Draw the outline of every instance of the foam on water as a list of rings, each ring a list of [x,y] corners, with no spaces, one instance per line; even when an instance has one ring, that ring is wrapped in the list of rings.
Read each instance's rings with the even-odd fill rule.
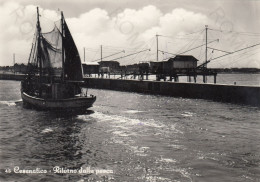
[[[113,134],[125,137],[129,136],[129,134],[125,133],[127,132],[121,131],[114,131]]]
[[[244,175],[243,175],[240,177],[248,180],[253,181],[254,181],[254,179],[248,176]]]
[[[148,176],[150,175],[143,177],[142,179],[149,182],[154,182],[159,181],[157,182],[163,181],[161,182],[167,181],[171,181],[171,179],[158,176]]]
[[[139,156],[143,156],[143,157],[148,155],[150,147],[149,149],[149,147],[145,147],[133,146],[129,146],[130,150],[136,155]]]
[[[181,145],[173,144],[171,144],[167,146],[171,147],[175,149],[182,150],[186,150],[187,148],[185,146]]]
[[[191,117],[195,115],[195,113],[189,112],[185,112],[181,114],[182,116],[187,117]]]
[[[163,158],[161,155],[161,159],[159,159],[160,162],[171,163],[176,163],[177,161],[177,160],[169,158]]]
[[[157,128],[162,128],[166,127],[163,123],[156,121],[152,119],[144,120],[135,119],[126,117],[125,116],[113,115],[105,114],[100,112],[96,112],[92,114],[91,117],[97,119],[97,121],[101,122],[105,122],[108,121],[112,124],[116,124],[117,127],[119,123],[125,126],[137,126],[139,125]],[[86,117],[84,116],[82,116],[81,119],[86,119]],[[177,129],[175,128],[171,128],[175,130]]]
[[[92,121],[92,118],[89,117],[89,115],[78,115],[77,118],[86,122],[88,122]]]
[[[45,128],[45,129],[40,132],[42,133],[49,133],[55,131],[51,128]]]
[[[125,113],[134,114],[143,112],[145,111],[133,110],[128,110],[126,111],[125,112]]]
[[[171,134],[176,134],[184,133],[176,129],[176,125],[171,125],[171,127],[161,122],[152,119],[146,120],[135,119],[123,116],[114,115],[110,115],[99,112],[96,112],[89,116],[97,119],[98,122],[107,122],[111,128],[108,132],[113,134],[113,137],[111,137],[112,142],[118,144],[123,145],[129,149],[132,153],[139,157],[156,157],[153,160],[160,164],[168,166],[168,165],[173,166],[177,161],[176,159],[161,157],[157,157],[153,156],[153,152],[151,148],[147,146],[139,146],[137,139],[146,132],[143,130],[148,128],[148,130],[156,131],[155,135],[158,134],[157,136],[165,136]],[[190,175],[186,170],[175,166],[172,168],[174,172],[179,173],[182,177],[190,179]],[[171,181],[166,178],[154,175],[153,177],[148,175],[143,178],[147,181]],[[182,150],[186,149],[183,145],[175,145],[170,147]],[[165,171],[165,168],[160,169]]]
[[[176,124],[169,126],[161,122],[152,119],[144,120],[136,119],[123,116],[115,115],[105,114],[101,112],[96,112],[88,116],[80,116],[81,119],[88,121],[90,119],[88,118],[93,118],[97,120],[97,122],[104,122],[109,125],[111,129],[106,130],[108,131],[108,132],[114,134],[113,141],[117,143],[121,143],[128,144],[127,140],[128,141],[131,141],[136,140],[136,137],[139,138],[146,135],[147,132],[144,131],[151,131],[153,132],[155,136],[161,136],[159,137],[175,134],[182,134],[183,132],[177,129],[176,128]],[[183,149],[185,147],[181,146],[179,146]],[[134,142],[132,142],[128,145],[130,145]],[[136,152],[139,153],[141,152]]]
[[[191,181],[192,181],[191,176],[191,174],[184,168],[173,168],[172,171],[180,173],[182,176],[190,180]]]
[[[216,158],[220,155],[222,154],[217,153],[203,153],[200,151],[199,150],[198,157],[196,157],[200,160],[207,160],[220,161],[220,159]]]
[[[172,133],[181,134],[185,134],[180,130],[176,129],[177,125],[176,127],[176,123],[172,124],[171,123],[170,128]]]
[[[0,101],[0,104],[10,106],[15,106],[16,104],[16,102],[14,101]]]
[[[138,138],[146,137],[148,133],[152,132],[154,136],[158,136],[161,138],[169,136],[172,136],[172,134],[183,134],[183,132],[177,129],[176,128],[176,124],[170,125],[166,123],[165,124],[159,121],[157,121],[153,119],[146,119],[142,120],[140,119],[136,119],[128,117],[116,115],[105,114],[101,112],[96,112],[90,115],[81,116],[79,117],[87,122],[90,118],[94,119],[93,118],[98,122],[104,122],[104,124],[108,125],[112,129],[107,129],[108,132],[114,134],[112,135],[119,136],[114,140],[118,143],[122,143],[123,142],[119,140],[126,140],[122,137],[132,137],[133,140],[136,140],[136,136]]]
[[[151,148],[147,146],[139,146],[136,137],[140,139],[140,136],[145,134],[144,130],[156,131],[155,135],[160,137],[175,134],[182,134],[184,133],[176,128],[176,124],[168,125],[158,121],[151,119],[145,120],[135,119],[123,116],[114,115],[110,115],[99,112],[96,112],[89,117],[95,118],[99,122],[107,122],[111,127],[110,131],[114,136],[110,139],[115,143],[126,146],[134,154],[139,157],[155,157],[154,161],[164,166],[171,166],[170,170],[180,175],[181,178],[185,178],[191,181],[191,175],[186,169],[175,166],[175,163],[177,163],[177,160],[172,158],[158,157],[153,156],[153,152]],[[148,181],[167,181],[168,179],[156,175],[150,176],[149,175],[142,178]],[[171,145],[173,148],[181,150],[186,150],[186,147],[182,145]],[[167,170],[163,166],[161,170]]]
[[[175,165],[170,165],[173,164],[177,163],[177,161],[178,160],[169,158],[165,158],[161,156],[159,157],[161,158],[156,158],[156,163],[162,164],[158,167],[161,170],[165,171],[169,171],[173,174],[171,175],[176,175],[176,176],[180,175],[185,178],[189,180],[187,181],[192,181],[191,177],[191,173],[189,173],[187,168],[182,168],[178,167]]]

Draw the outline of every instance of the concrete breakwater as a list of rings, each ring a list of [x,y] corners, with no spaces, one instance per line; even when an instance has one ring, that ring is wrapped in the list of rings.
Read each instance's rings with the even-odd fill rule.
[[[147,81],[131,80],[113,79],[91,78],[84,78],[84,86],[91,88],[105,89],[122,91],[142,93],[164,95],[178,97],[188,98],[203,99],[207,99],[217,101],[235,103],[246,104],[256,106],[260,106],[260,87],[256,86],[247,86],[229,85],[211,84],[189,83],[170,82],[158,81]],[[24,75],[12,74],[0,74],[0,80],[15,80],[19,81],[24,79]]]
[[[130,80],[112,79],[90,78],[85,78],[85,83],[89,88],[108,89],[113,90],[133,92],[164,95],[170,96],[187,98],[206,99],[217,101],[234,103],[247,104],[255,106],[260,106],[260,87],[254,86],[246,86],[228,85],[210,84],[188,83],[169,82],[157,81],[148,81]]]
[[[4,73],[0,74],[0,80],[13,80],[20,81],[24,79],[25,77],[25,75],[23,74],[7,74]]]

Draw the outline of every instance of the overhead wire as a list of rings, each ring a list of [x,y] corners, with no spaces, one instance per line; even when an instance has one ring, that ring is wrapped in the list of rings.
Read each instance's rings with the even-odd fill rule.
[[[236,63],[241,61],[245,59],[244,57],[240,57],[240,58],[234,60],[230,63],[228,64],[230,65],[234,65]],[[249,56],[245,57],[248,58],[254,55],[259,53],[260,51],[257,52],[252,54],[252,52]],[[246,54],[248,54],[247,52]]]
[[[190,49],[190,47],[194,44],[197,39],[196,39],[192,41],[191,40],[190,45],[188,43],[187,46],[186,50]],[[197,37],[197,38],[201,36],[201,34],[205,31],[203,30],[201,31],[200,32],[200,33]],[[177,53],[177,54],[181,52],[183,52],[181,48]],[[189,45],[189,46],[188,47],[188,45]]]
[[[254,54],[250,54],[250,52],[257,50],[257,49],[253,50],[250,50],[244,51],[235,55],[227,55],[227,57],[223,58],[222,58],[219,60],[214,62],[222,63],[228,59],[232,59],[233,56],[233,58],[236,57],[240,57],[235,60],[237,60],[244,59],[252,56],[253,55],[257,54],[258,52]],[[233,60],[232,62],[228,61],[230,62],[226,62],[225,66],[227,66],[227,67],[235,62]]]
[[[228,33],[232,33],[244,35],[253,36],[260,36],[260,33],[252,32],[244,32],[232,31],[234,30],[229,31],[225,30],[217,29],[208,28],[208,30],[216,31],[220,32],[224,33],[222,32]]]

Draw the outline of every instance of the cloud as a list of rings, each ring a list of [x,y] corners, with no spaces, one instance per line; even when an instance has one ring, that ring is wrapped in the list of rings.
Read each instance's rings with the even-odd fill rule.
[[[20,4],[12,2],[8,2],[0,6],[0,16],[4,18],[0,18],[0,43],[1,41],[0,48],[0,65],[9,65],[13,64],[12,56],[14,52],[16,54],[17,62],[20,63],[26,63],[28,59],[33,39],[33,36],[35,32],[36,24],[36,6],[32,5],[25,6],[21,6]],[[44,17],[41,22],[45,25],[42,31],[50,31],[53,27],[53,23],[50,23],[50,19],[55,20],[59,19],[57,13],[51,10],[44,10],[40,8],[39,10]]]
[[[163,33],[174,35],[179,33],[182,32],[192,32],[197,30],[198,29],[202,29],[205,25],[205,24],[209,23],[209,21],[206,15],[204,15],[197,13],[191,12],[181,8],[177,8],[179,9],[174,9],[171,13],[165,14],[160,20],[160,26],[162,30]]]
[[[205,31],[202,32],[205,25],[216,28],[215,18],[202,13],[195,12],[182,8],[177,8],[173,9],[167,13],[164,13],[154,5],[148,5],[138,9],[116,9],[112,12],[99,8],[94,8],[75,17],[66,18],[66,12],[63,12],[75,42],[82,57],[83,57],[83,47],[86,47],[86,60],[91,61],[100,58],[100,45],[103,45],[103,57],[120,51],[124,49],[128,52],[124,54],[120,54],[111,57],[107,60],[122,56],[143,50],[147,48],[151,48],[150,52],[146,51],[139,54],[118,60],[122,64],[127,64],[136,63],[142,61],[152,61],[156,59],[156,49],[155,34],[165,35],[165,37],[159,37],[159,49],[173,53],[180,52],[204,43]],[[12,65],[12,54],[16,53],[17,62],[22,63],[26,63],[28,58],[36,25],[36,6],[32,5],[28,5],[24,6],[18,3],[10,2],[4,3],[0,6],[0,22],[0,65]],[[240,39],[236,38],[236,35],[215,35],[211,32],[209,35],[209,40],[215,39],[219,36],[224,44],[213,43],[212,46],[217,46],[217,48],[227,50],[234,50],[242,47],[247,43],[244,38],[240,43],[236,43],[236,47],[232,46],[228,40],[233,40],[233,43]],[[60,12],[49,9],[40,9],[42,30],[49,31],[53,28],[53,21],[60,19]],[[203,48],[187,53],[193,55],[203,61],[205,53],[205,48]],[[258,53],[250,57],[252,64],[248,63],[246,67],[256,66],[260,67],[256,60],[260,57]],[[228,66],[228,60],[224,61],[219,64],[211,64],[216,67]],[[209,50],[209,57],[220,55],[216,50],[213,54]],[[160,60],[171,55],[167,54],[160,54]],[[239,64],[239,65],[244,66],[245,64]]]

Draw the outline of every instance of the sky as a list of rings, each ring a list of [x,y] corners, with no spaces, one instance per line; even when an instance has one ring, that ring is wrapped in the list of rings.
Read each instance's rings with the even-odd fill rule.
[[[254,0],[138,0],[123,0],[119,1],[113,0],[23,0],[0,0],[0,66],[11,65],[15,63],[27,63],[32,44],[36,26],[36,6],[40,7],[40,19],[43,33],[52,30],[55,21],[60,20],[60,12],[63,11],[65,18],[76,44],[81,57],[82,62],[91,62],[100,61],[101,53],[101,44],[103,60],[114,60],[119,61],[121,65],[125,65],[143,62],[156,61],[156,34],[158,34],[158,46],[159,50],[158,57],[159,61],[166,60],[175,54],[183,54],[192,55],[198,59],[200,64],[206,61],[206,54],[205,42],[206,34],[205,25],[208,26],[207,34],[208,44],[207,58],[212,61],[207,66],[214,68],[247,67],[251,67],[260,68],[260,46],[253,47],[222,57],[221,56],[260,43],[260,1]],[[189,51],[189,50],[197,47],[199,48]],[[85,49],[85,60],[84,57],[84,47]]]

